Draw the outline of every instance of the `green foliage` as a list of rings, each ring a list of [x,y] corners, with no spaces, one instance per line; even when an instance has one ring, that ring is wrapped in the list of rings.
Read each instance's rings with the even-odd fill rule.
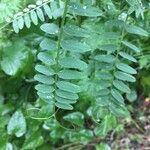
[[[21,4],[19,3],[22,1],[18,0],[11,0],[13,1],[7,0],[1,0],[0,3],[0,15],[1,13],[0,18],[0,24],[3,23],[8,16],[12,17],[15,11],[16,13],[18,11]]]
[[[102,144],[96,146],[96,150],[111,150],[111,148],[109,147],[110,146],[104,143],[100,143]]]
[[[8,134],[14,134],[17,136],[15,137],[19,137],[23,136],[24,133],[25,135],[26,129],[26,124],[25,119],[21,111],[16,111],[12,116],[10,120],[9,121],[7,128],[7,129]]]
[[[23,46],[22,43],[24,41],[19,41],[21,40],[14,42],[13,45],[9,46],[10,47],[5,47],[3,50],[1,65],[2,70],[8,75],[9,75],[13,76],[22,71],[22,72],[26,72],[24,71],[27,70],[27,65],[33,62],[31,60],[32,56],[31,53],[28,47]]]
[[[117,130],[118,124],[118,119],[122,118],[131,117],[127,105],[127,101],[132,102],[136,100],[138,95],[134,86],[140,81],[143,86],[149,87],[149,77],[140,77],[140,69],[149,69],[149,57],[148,50],[149,32],[148,11],[147,2],[128,0],[122,2],[109,0],[105,1],[81,0],[67,0],[43,1],[39,0],[35,4],[31,4],[17,14],[13,16],[13,11],[17,11],[24,2],[19,2],[10,8],[5,6],[10,12],[4,15],[11,16],[11,23],[16,34],[8,26],[8,30],[2,31],[0,51],[0,119],[1,123],[0,128],[0,133],[4,139],[0,138],[0,149],[23,149],[28,149],[47,150],[60,147],[60,149],[79,149],[86,148],[95,138],[99,141],[95,144],[94,148],[98,150],[107,150],[111,149],[106,143],[98,143],[106,137],[109,132]],[[26,0],[25,4],[29,3]],[[0,2],[2,8],[3,6]]]
[[[36,133],[36,132],[32,134],[26,138],[24,143],[22,149],[28,150],[29,149],[33,149],[38,147],[42,145],[44,141],[43,137],[39,134],[41,133]]]
[[[17,14],[14,17],[12,23],[14,31],[17,33],[25,26],[28,28],[32,27],[31,26],[31,23],[35,24],[33,25],[38,25],[38,20],[43,21],[41,22],[45,21],[45,16],[47,15],[51,20],[52,18],[56,19],[62,15],[63,11],[63,3],[60,1],[59,3],[55,1],[51,2],[51,4],[49,0],[45,1],[37,1],[36,5],[30,4],[32,5],[28,5],[28,8],[24,9],[23,12],[21,12]]]

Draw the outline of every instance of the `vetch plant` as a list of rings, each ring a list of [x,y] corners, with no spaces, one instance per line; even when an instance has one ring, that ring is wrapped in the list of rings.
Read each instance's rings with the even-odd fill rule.
[[[24,9],[24,13],[19,13],[13,21],[13,25],[14,31],[18,33],[20,29],[23,29],[24,25],[29,29],[32,21],[36,26],[38,23],[38,17],[41,21],[45,21],[45,14],[54,22],[41,24],[41,29],[45,34],[40,44],[41,51],[37,55],[39,62],[35,67],[37,73],[34,78],[39,84],[35,86],[39,98],[50,104],[55,112],[57,108],[68,110],[72,110],[76,103],[78,102],[80,95],[83,91],[81,87],[84,87],[81,82],[83,80],[93,80],[97,83],[93,94],[95,99],[92,109],[100,108],[101,109],[105,108],[108,112],[118,117],[127,116],[129,115],[128,110],[126,109],[123,95],[131,92],[129,85],[136,81],[134,75],[138,72],[133,67],[129,65],[132,62],[136,63],[137,61],[134,57],[134,53],[138,53],[142,50],[133,43],[126,39],[126,34],[133,34],[147,37],[148,33],[140,27],[128,23],[128,16],[122,20],[120,18],[106,21],[104,30],[103,31],[92,28],[92,22],[99,19],[103,18],[104,14],[97,6],[93,6],[93,4],[86,4],[67,0],[65,1],[39,1],[34,5],[29,5],[28,8]],[[95,26],[100,30],[101,21],[96,21]],[[60,25],[57,19],[58,17],[62,18]],[[84,17],[83,21],[78,23],[79,18]]]

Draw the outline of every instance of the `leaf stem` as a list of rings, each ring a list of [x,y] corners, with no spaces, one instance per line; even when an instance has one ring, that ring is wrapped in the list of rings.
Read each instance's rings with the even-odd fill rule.
[[[59,58],[59,55],[61,46],[61,42],[63,35],[64,30],[63,29],[64,26],[67,13],[68,5],[69,0],[66,0],[65,2],[65,6],[62,20],[61,24],[60,33],[58,39],[57,52],[57,57],[55,58]],[[58,60],[59,59],[55,60],[58,61]]]
[[[56,83],[58,80],[58,75],[57,74],[59,70],[59,59],[61,51],[61,41],[63,37],[64,30],[63,29],[64,26],[67,13],[68,6],[69,0],[65,0],[65,6],[63,16],[61,23],[60,31],[58,39],[57,49],[56,60],[55,58],[56,62],[56,68],[55,83],[55,92],[57,88]],[[57,94],[55,93],[54,93],[55,95]]]
[[[56,62],[56,73],[58,73],[59,69],[59,58],[61,50],[61,42],[63,35],[64,30],[63,29],[65,22],[67,12],[68,4],[69,0],[66,0],[65,2],[65,6],[63,16],[61,23],[60,34],[59,32],[58,43],[57,47]],[[56,74],[56,79],[55,77],[56,80],[54,81],[57,81],[57,78],[58,78]]]
[[[58,150],[63,150],[67,148],[71,147],[71,148],[75,146],[79,146],[80,145],[81,147],[82,143],[77,141],[78,142],[71,143],[64,145],[61,147],[55,148]]]
[[[119,55],[120,50],[121,51],[122,42],[124,38],[125,32],[126,20],[127,22],[128,17],[127,17],[123,24],[123,29],[122,27],[121,35],[120,39],[119,44],[115,58],[115,67],[113,71],[113,76],[112,83],[115,78],[115,75],[114,75],[117,69],[116,66],[116,60],[117,62]],[[112,84],[113,86],[113,83]],[[112,87],[111,86],[111,88],[112,88]]]

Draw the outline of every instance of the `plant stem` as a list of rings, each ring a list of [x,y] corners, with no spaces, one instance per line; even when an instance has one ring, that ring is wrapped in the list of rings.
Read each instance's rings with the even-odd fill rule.
[[[62,146],[63,147],[56,148],[56,150],[63,150],[70,147],[76,146],[79,145],[77,146],[82,145],[81,142],[77,142],[79,141],[76,142],[67,144]]]
[[[57,88],[56,83],[58,80],[58,75],[57,74],[59,70],[59,59],[61,51],[61,41],[63,37],[63,32],[64,32],[63,28],[64,26],[67,13],[68,6],[69,0],[65,0],[65,6],[63,16],[61,23],[60,31],[58,39],[57,51],[56,58],[56,68],[55,83],[55,91]],[[56,93],[53,94],[56,95]]]
[[[116,53],[115,59],[118,60],[119,53],[121,49],[123,38],[124,40],[125,30],[126,22],[128,18],[129,17],[127,17],[123,24],[123,29],[122,27],[121,35],[118,48],[117,51],[117,55]],[[113,76],[112,83],[115,78],[115,75],[114,75],[117,69],[115,65],[115,67],[113,71]],[[116,66],[116,61],[115,64]],[[112,84],[113,86],[113,83]],[[112,89],[112,86],[111,87]]]
[[[63,35],[64,30],[63,29],[65,22],[67,12],[68,4],[69,0],[66,0],[65,2],[65,6],[63,16],[61,23],[60,32],[58,39],[57,51],[56,58],[56,73],[58,73],[59,69],[59,57],[61,50],[60,51],[61,47],[61,42]],[[58,79],[58,77],[56,74],[55,83]]]
[[[67,12],[69,0],[66,0],[65,2],[65,6],[62,20],[61,24],[60,33],[58,39],[57,52],[56,60],[58,64],[59,54],[60,54],[61,42],[64,30],[63,29],[65,22]]]

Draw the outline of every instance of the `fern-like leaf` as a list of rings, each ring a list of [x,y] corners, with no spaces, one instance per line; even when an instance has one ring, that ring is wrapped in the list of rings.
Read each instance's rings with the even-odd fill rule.
[[[60,0],[60,2],[52,1],[52,2],[49,0],[48,1],[44,1],[39,4],[38,2],[36,5],[29,5],[28,8],[24,9],[24,11],[20,13],[17,13],[13,19],[13,28],[16,33],[18,33],[25,25],[28,28],[32,27],[31,26],[31,21],[34,25],[38,25],[38,20],[42,21],[43,22],[45,21],[45,17],[48,16],[50,20],[51,19],[53,18],[56,19],[61,16],[62,16],[63,12],[64,9],[63,4]],[[58,12],[60,13],[55,13]]]

